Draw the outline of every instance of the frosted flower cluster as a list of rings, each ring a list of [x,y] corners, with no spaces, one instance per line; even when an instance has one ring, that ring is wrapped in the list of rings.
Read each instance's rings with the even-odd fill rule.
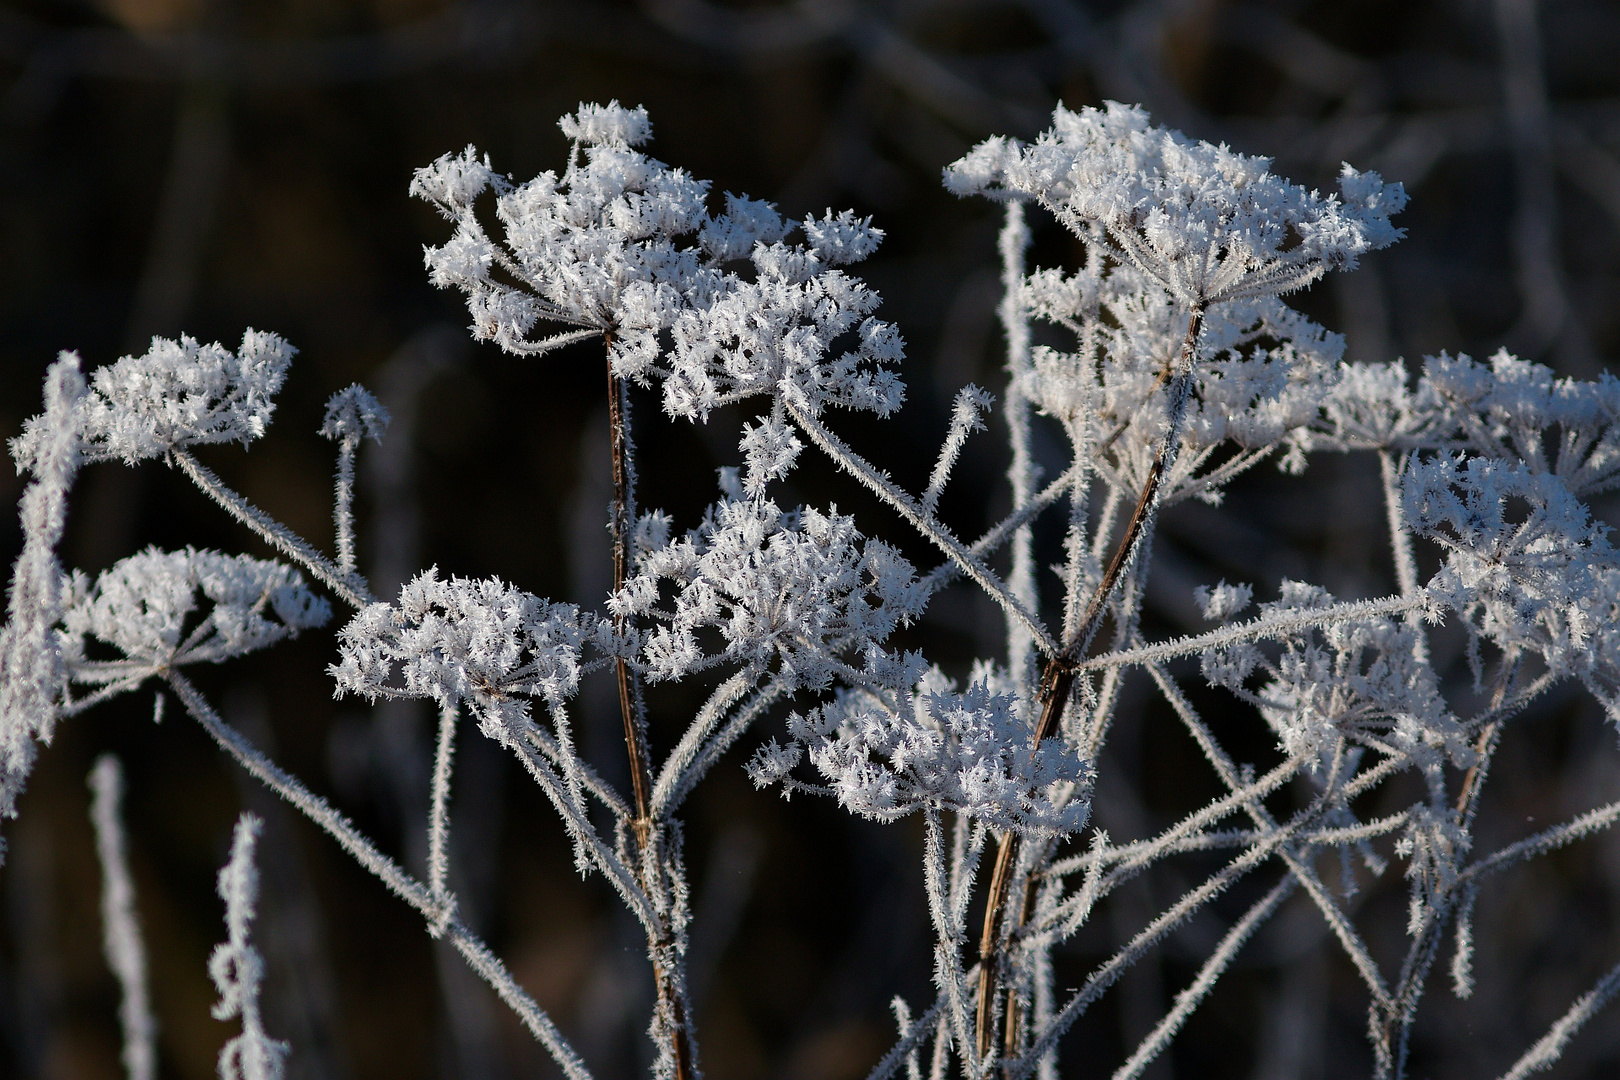
[[[118,458],[128,464],[165,455],[173,450],[195,445],[234,442],[246,444],[264,434],[295,349],[275,334],[248,329],[235,353],[216,343],[204,345],[185,335],[177,341],[154,336],[149,350],[139,357],[127,356],[96,370],[79,414],[81,452],[86,463]],[[29,422],[12,449],[20,461],[31,461],[36,452],[39,417]]]
[[[1340,736],[1426,763],[1437,761],[1434,751],[1443,751],[1453,763],[1468,761],[1463,728],[1447,708],[1424,652],[1419,628],[1387,617],[1334,622],[1285,637],[1280,655],[1270,660],[1256,644],[1240,644],[1203,653],[1203,672],[1211,684],[1228,688],[1254,704],[1275,732],[1285,755],[1317,758],[1327,753]],[[1320,587],[1284,580],[1278,601],[1261,605],[1262,614],[1274,615],[1329,608],[1335,598]],[[1224,584],[1199,594],[1207,615],[1227,619],[1247,605],[1249,592]],[[1257,668],[1268,678],[1253,694],[1243,688]]]
[[[649,514],[640,524],[636,575],[609,601],[614,616],[651,616],[657,624],[646,636],[643,651],[647,674],[654,680],[672,679],[720,663],[744,663],[764,670],[774,659],[788,685],[823,688],[836,676],[892,679],[911,662],[883,651],[881,642],[920,611],[923,595],[910,564],[887,544],[860,536],[851,517],[805,508],[784,512],[767,499],[728,498],[710,507],[699,527],[671,541],[667,517]],[[858,674],[847,660],[861,657],[866,668]],[[671,601],[661,604],[661,590],[672,589]]]
[[[386,408],[365,388],[356,383],[333,395],[328,401],[320,430],[322,436],[336,442],[357,445],[365,438],[380,442],[390,421],[390,416]]]
[[[1612,688],[1620,678],[1620,563],[1605,526],[1594,521],[1557,475],[1534,472],[1520,461],[1444,455],[1412,464],[1404,484],[1406,513],[1415,532],[1442,545],[1446,560],[1428,589],[1464,616],[1469,629],[1513,657],[1528,651],[1540,655],[1552,672],[1600,679]]]
[[[980,670],[962,693],[937,669],[929,670],[911,692],[893,702],[871,691],[842,691],[832,703],[789,720],[790,743],[784,747],[770,741],[749,764],[749,773],[759,787],[782,780],[806,756],[841,804],[856,815],[890,822],[924,807],[953,810],[1000,830],[1012,830],[1029,836],[1076,832],[1088,820],[1090,769],[1063,739],[1050,739],[1032,747],[1033,722],[1028,709],[992,671]]]
[[[1612,489],[1620,480],[1620,381],[1606,372],[1595,382],[1558,377],[1547,367],[1518,358],[1502,350],[1482,364],[1463,354],[1428,357],[1414,387],[1404,363],[1344,365],[1310,441],[1313,448],[1348,450],[1375,448],[1402,450],[1441,449],[1520,461],[1532,472],[1557,474],[1576,497]]]
[[[1025,280],[1019,297],[1033,316],[1065,327],[1075,334],[1078,347],[1072,353],[1038,345],[1019,389],[1044,412],[1088,432],[1090,441],[1099,442],[1118,430],[1112,450],[1123,478],[1140,485],[1168,427],[1165,369],[1181,347],[1189,318],[1187,307],[1131,266],[1115,265],[1100,272],[1092,268],[1071,276],[1050,270],[1038,271]],[[1203,318],[1191,393],[1182,420],[1185,452],[1171,487],[1183,486],[1214,449],[1228,441],[1247,451],[1283,444],[1297,445],[1335,390],[1344,341],[1272,297],[1215,305]]]
[[[1143,109],[1108,101],[1103,109],[1054,110],[1052,126],[1030,146],[999,137],[987,140],[945,171],[946,186],[957,193],[1035,199],[1078,235],[1106,246],[1110,253],[1158,281],[1181,303],[1202,305],[1285,293],[1306,285],[1330,269],[1353,269],[1360,255],[1392,244],[1403,232],[1388,222],[1407,202],[1403,187],[1344,165],[1337,194],[1322,195],[1269,173],[1271,160],[1237,153],[1151,124]]]
[[[62,621],[65,653],[82,679],[99,668],[87,656],[87,641],[92,638],[121,652],[130,661],[156,669],[200,662],[218,662],[269,646],[304,630],[326,624],[331,614],[328,602],[311,591],[298,571],[279,562],[191,548],[167,553],[154,548],[123,559],[91,581],[82,571],[71,575],[68,606]]]
[[[432,282],[466,292],[475,336],[516,353],[538,353],[594,335],[607,338],[614,373],[643,383],[662,381],[664,408],[672,415],[701,419],[723,404],[759,394],[782,396],[814,412],[829,403],[888,414],[902,401],[901,383],[886,366],[900,358],[904,346],[893,327],[872,317],[879,296],[839,268],[863,259],[876,249],[883,232],[849,211],[792,223],[767,203],[727,193],[722,215],[708,213],[709,185],[636,150],[652,133],[646,111],[612,104],[584,107],[559,123],[575,144],[567,169],[514,185],[469,149],[419,170],[410,190],[438,207],[457,227],[452,239],[425,252]],[[492,241],[475,212],[475,202],[486,190],[493,190],[503,241]],[[542,322],[572,328],[544,339],[530,336]],[[727,271],[725,264],[747,259],[747,272]],[[799,228],[803,242],[786,239]]]
[[[496,579],[439,578],[436,568],[425,571],[403,587],[397,604],[375,603],[360,611],[339,633],[339,661],[329,669],[340,690],[374,699],[380,696],[429,697],[443,704],[472,703],[491,733],[523,731],[530,721],[525,697],[540,697],[555,709],[577,689],[582,644],[588,630],[574,606],[550,603]]]

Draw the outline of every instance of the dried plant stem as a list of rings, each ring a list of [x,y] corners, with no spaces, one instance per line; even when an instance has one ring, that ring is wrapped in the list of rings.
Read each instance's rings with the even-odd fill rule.
[[[340,569],[305,540],[252,504],[228,486],[184,449],[173,449],[168,456],[202,491],[213,499],[233,517],[256,533],[269,544],[295,561],[352,607],[362,608],[375,601],[367,583],[357,571]]]
[[[648,879],[658,872],[658,860],[651,857],[659,839],[651,808],[652,778],[643,717],[628,660],[621,654],[615,662],[618,697],[629,762],[635,815],[632,824],[641,853],[641,886],[650,898],[660,892],[657,882]],[[649,924],[649,952],[653,965],[659,1013],[666,1018],[675,1080],[695,1080],[697,1074],[684,981],[677,969],[676,942],[667,915],[660,911],[656,920]],[[633,509],[626,393],[624,382],[613,374],[611,352],[607,362],[611,466],[614,495],[612,514],[613,585],[616,593],[624,587],[629,562]],[[615,618],[615,631],[622,637],[628,628],[628,617],[620,615]],[[604,336],[611,348],[611,333]]]
[[[552,1056],[569,1080],[591,1080],[591,1073],[543,1009],[526,993],[492,951],[451,911],[446,919],[445,905],[434,897],[428,888],[385,855],[342,814],[267,757],[236,729],[227,724],[184,675],[172,669],[163,676],[186,710],[231,757],[336,840],[361,865],[433,924],[444,922],[443,935],[494,990]]]
[[[1174,464],[1182,419],[1191,390],[1192,362],[1203,311],[1196,305],[1189,317],[1187,330],[1178,355],[1164,367],[1160,382],[1168,386],[1169,423],[1167,433],[1148,473],[1129,521],[1070,641],[1046,662],[1040,686],[1042,709],[1033,739],[1036,746],[1059,730],[1082,659],[1102,621],[1108,603],[1124,570],[1133,558],[1154,509],[1163,477]],[[1018,845],[1016,834],[1010,831],[1001,836],[991,878],[980,942],[980,968],[977,995],[977,1052],[981,1061],[989,1052],[998,979],[997,960]],[[1032,893],[1026,880],[1019,907],[1021,915],[1030,907]],[[1009,1042],[1015,1041],[1016,1025],[1010,1005],[1007,1031]]]

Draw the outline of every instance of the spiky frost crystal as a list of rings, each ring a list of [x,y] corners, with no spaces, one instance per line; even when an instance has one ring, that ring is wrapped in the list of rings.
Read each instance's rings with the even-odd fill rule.
[[[408,696],[432,698],[443,704],[472,703],[487,724],[520,732],[529,721],[528,706],[518,696],[538,696],[556,707],[576,689],[583,632],[579,612],[571,605],[553,604],[495,579],[439,578],[436,568],[425,571],[403,587],[397,604],[376,603],[360,611],[340,632],[339,661],[329,669],[340,690],[369,697]]]
[[[1245,155],[1150,124],[1145,110],[1108,101],[1103,109],[1054,110],[1052,127],[1027,146],[1000,137],[989,139],[946,170],[945,185],[958,194],[988,194],[1004,198],[1034,198],[1077,234],[1098,243],[1160,283],[1183,303],[1205,304],[1284,293],[1304,286],[1332,268],[1353,269],[1360,255],[1390,245],[1404,233],[1388,221],[1407,201],[1402,187],[1344,165],[1337,195],[1321,195],[1270,173],[1270,159]]]
[[[469,149],[418,171],[410,189],[457,224],[452,239],[425,252],[432,282],[466,292],[475,336],[516,353],[538,353],[594,335],[608,339],[614,372],[642,383],[662,382],[664,408],[672,415],[703,419],[723,404],[762,394],[781,396],[815,412],[830,403],[888,414],[902,401],[901,385],[887,366],[901,357],[903,344],[892,326],[872,318],[879,297],[839,268],[874,252],[883,233],[849,211],[793,223],[764,202],[726,194],[724,214],[709,216],[709,185],[634,149],[652,135],[646,112],[613,104],[585,107],[559,124],[575,143],[568,167],[515,186]],[[475,201],[492,189],[503,242],[492,241],[476,215]],[[545,339],[530,336],[542,322],[573,328]],[[752,264],[745,274],[724,267],[743,258]],[[786,240],[796,227],[804,232],[802,244]]]

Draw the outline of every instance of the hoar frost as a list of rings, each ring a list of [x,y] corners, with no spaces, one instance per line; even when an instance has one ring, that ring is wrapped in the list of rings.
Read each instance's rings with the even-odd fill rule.
[[[789,743],[785,748],[771,741],[750,761],[749,772],[759,787],[784,780],[803,755],[825,779],[832,794],[852,813],[890,822],[924,807],[955,811],[994,827],[1037,836],[1070,833],[1082,828],[1089,816],[1090,769],[1062,739],[1047,739],[1039,747],[1031,746],[1033,725],[1027,702],[1021,704],[1004,679],[987,670],[977,672],[965,692],[958,692],[948,678],[934,668],[908,693],[898,697],[860,690],[840,691],[834,702],[788,720]]]
[[[439,578],[435,568],[422,573],[402,588],[398,604],[376,603],[362,610],[340,632],[339,661],[329,669],[341,692],[357,693],[369,698],[406,696],[431,698],[447,705],[469,701],[489,726],[517,732],[529,723],[529,711],[521,696],[536,696],[557,707],[575,691],[579,675],[579,657],[583,636],[580,615],[572,605],[553,604],[495,579]]]

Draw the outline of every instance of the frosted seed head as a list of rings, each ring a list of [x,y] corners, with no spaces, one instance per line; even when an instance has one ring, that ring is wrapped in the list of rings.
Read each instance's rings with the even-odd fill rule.
[[[371,393],[357,383],[336,393],[328,401],[322,425],[319,432],[324,438],[357,445],[364,437],[380,443],[390,421],[389,412]]]
[[[644,144],[652,138],[652,128],[647,110],[641,106],[632,109],[621,106],[615,98],[606,105],[581,103],[577,111],[560,119],[558,124],[564,135],[571,139],[584,144],[632,147]]]

